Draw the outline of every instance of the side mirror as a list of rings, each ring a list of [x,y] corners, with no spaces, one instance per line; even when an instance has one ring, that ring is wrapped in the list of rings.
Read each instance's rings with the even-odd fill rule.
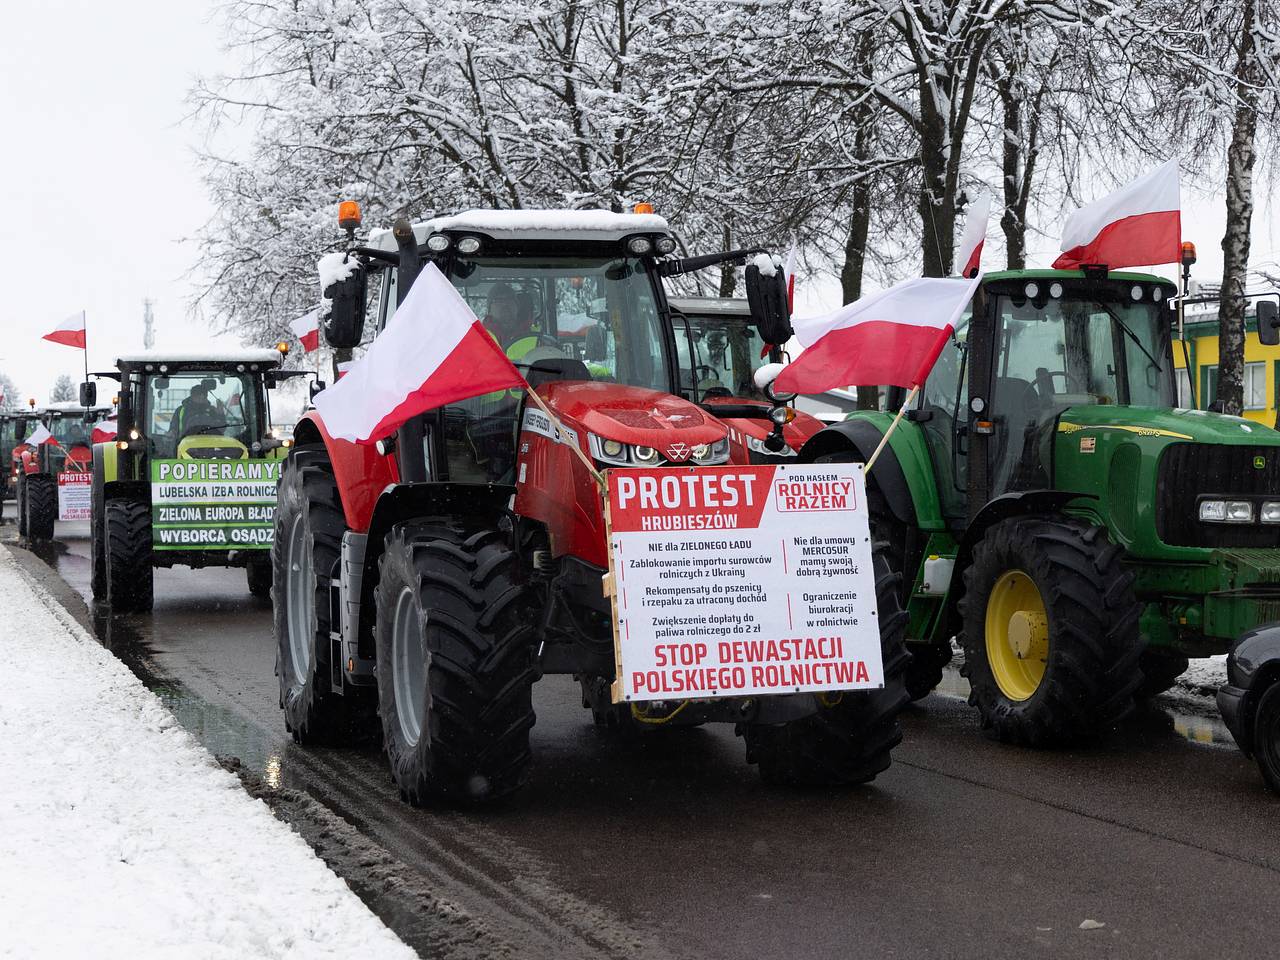
[[[761,272],[759,265],[754,261],[747,265],[745,272],[746,290],[751,317],[765,342],[774,345],[785,344],[793,335],[788,306],[787,286],[782,270],[775,267],[771,275],[767,276]]]
[[[91,381],[86,381],[79,384],[79,402],[80,406],[88,408],[94,406],[97,400],[96,383]]]
[[[607,353],[604,329],[599,324],[587,328],[584,347],[585,359],[589,361],[600,362],[607,360]]]
[[[1264,345],[1274,346],[1280,344],[1280,305],[1271,301],[1259,300],[1256,304],[1256,314],[1259,340]]]
[[[323,290],[324,297],[332,302],[328,317],[322,320],[322,327],[326,341],[333,348],[348,349],[358,346],[362,338],[367,302],[367,272],[365,266],[352,258],[354,269],[346,279],[331,284]]]

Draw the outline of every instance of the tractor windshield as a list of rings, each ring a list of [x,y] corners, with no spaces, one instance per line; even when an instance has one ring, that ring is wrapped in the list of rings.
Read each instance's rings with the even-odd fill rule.
[[[140,422],[148,439],[151,455],[160,458],[214,456],[235,458],[247,456],[251,445],[261,440],[263,418],[260,413],[259,379],[251,375],[215,370],[186,370],[167,376],[148,376],[143,392],[143,411]]]
[[[748,316],[720,315],[698,315],[690,313],[685,315],[685,324],[676,316],[676,344],[679,363],[681,389],[696,401],[717,396],[745,399],[767,400],[754,383],[754,371],[771,359],[765,343]]]
[[[57,443],[64,449],[69,449],[73,446],[89,446],[91,426],[85,422],[84,414],[63,414],[51,417],[49,424],[49,429]]]
[[[995,494],[1047,484],[1050,445],[1057,416],[1072,406],[1114,404],[1164,408],[1174,406],[1173,368],[1166,334],[1167,314],[1162,303],[1119,296],[1119,291],[1070,291],[1055,298],[1046,290],[1030,293],[1038,285],[1029,282],[1027,296],[1000,295],[996,302],[997,355],[991,407],[998,428],[993,477]]]

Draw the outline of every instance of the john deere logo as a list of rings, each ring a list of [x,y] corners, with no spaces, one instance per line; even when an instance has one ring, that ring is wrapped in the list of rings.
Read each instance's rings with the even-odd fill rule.
[[[1265,469],[1266,461],[1263,456],[1255,456],[1253,459],[1253,464],[1254,468],[1260,470]]]

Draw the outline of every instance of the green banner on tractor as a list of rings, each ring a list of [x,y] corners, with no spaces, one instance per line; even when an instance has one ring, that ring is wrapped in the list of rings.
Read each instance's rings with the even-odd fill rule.
[[[154,550],[269,550],[272,542],[276,489],[282,474],[283,461],[270,459],[224,460],[162,459],[151,461],[152,537]]]

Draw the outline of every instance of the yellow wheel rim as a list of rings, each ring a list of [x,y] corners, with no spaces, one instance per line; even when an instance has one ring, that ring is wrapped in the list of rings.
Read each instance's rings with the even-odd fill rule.
[[[1011,570],[998,577],[988,600],[985,621],[985,639],[987,655],[996,683],[1003,694],[1012,701],[1024,701],[1034,695],[1044,677],[1049,650],[1048,617],[1042,597],[1033,579],[1022,570]]]

